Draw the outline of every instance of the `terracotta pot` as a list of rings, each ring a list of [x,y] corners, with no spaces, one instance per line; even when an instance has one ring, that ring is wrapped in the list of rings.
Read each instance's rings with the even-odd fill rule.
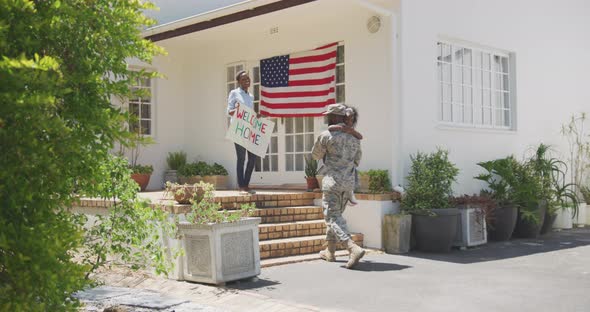
[[[196,200],[197,202],[203,199],[205,191],[202,188],[196,187],[193,185],[175,185],[170,187],[169,191],[173,194],[175,200],[180,204],[192,204],[192,202]]]
[[[140,186],[140,190],[143,192],[146,188],[149,183],[149,182],[151,175],[152,174],[147,174],[133,173],[135,174],[131,174],[131,178]]]
[[[319,188],[319,183],[317,178],[315,177],[306,177],[307,185],[307,189],[308,191],[312,191],[315,189]]]

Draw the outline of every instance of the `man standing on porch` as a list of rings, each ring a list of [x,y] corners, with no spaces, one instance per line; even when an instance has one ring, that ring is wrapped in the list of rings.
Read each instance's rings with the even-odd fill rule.
[[[365,254],[365,250],[355,244],[347,228],[346,220],[342,216],[347,203],[355,185],[354,171],[361,158],[360,141],[349,133],[341,132],[331,132],[327,130],[318,136],[312,150],[312,157],[317,160],[323,159],[324,163],[319,173],[323,174],[322,188],[323,194],[322,202],[327,230],[326,235],[327,249],[320,251],[320,257],[325,260],[331,262],[335,261],[336,243],[345,242],[350,255],[346,268],[353,268]],[[331,104],[326,111],[329,126],[345,122],[346,106],[339,104]]]
[[[255,194],[255,191],[249,189],[249,184],[254,167],[257,159],[256,155],[247,150],[242,146],[234,143],[237,157],[237,177],[239,189],[241,193]],[[228,98],[227,112],[230,116],[234,115],[239,105],[244,105],[254,110],[253,101],[253,95],[248,92],[248,89],[250,85],[250,78],[246,71],[239,71],[236,76],[236,80],[238,84],[237,88],[230,91]],[[247,151],[248,157],[246,167],[244,171],[244,165],[246,154]]]

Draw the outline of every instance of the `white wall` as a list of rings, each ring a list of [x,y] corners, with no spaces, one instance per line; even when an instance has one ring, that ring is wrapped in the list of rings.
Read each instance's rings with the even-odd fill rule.
[[[366,20],[375,13],[353,1],[319,1],[191,34],[158,42],[168,50],[169,56],[158,58],[155,66],[169,78],[158,82],[157,95],[158,106],[157,137],[158,145],[153,146],[144,154],[146,161],[154,161],[155,169],[152,179],[160,183],[167,153],[181,148],[187,152],[191,161],[196,159],[222,163],[230,172],[231,180],[235,184],[235,153],[233,145],[224,139],[226,98],[225,65],[237,61],[247,61],[312,49],[324,44],[344,40],[345,48],[346,88],[346,102],[357,107],[360,114],[358,129],[366,138],[362,141],[363,155],[360,170],[377,169],[392,169],[393,146],[389,139],[392,117],[391,28],[389,18],[383,18],[383,26],[379,32],[371,35],[366,29]],[[279,33],[270,35],[270,27],[279,27]],[[156,188],[156,182],[152,181],[149,188]]]
[[[418,150],[429,152],[440,146],[449,149],[451,158],[462,170],[455,193],[477,193],[482,186],[471,178],[478,173],[477,162],[503,157],[512,153],[521,158],[525,150],[541,142],[557,146],[566,152],[566,142],[559,134],[560,127],[573,112],[590,111],[590,90],[588,83],[590,68],[590,2],[583,0],[553,1],[546,0],[403,0],[401,5],[402,123],[403,133],[398,151],[401,155],[402,165],[406,174],[410,163],[408,156]],[[512,52],[516,57],[516,89],[517,131],[484,131],[437,128],[438,114],[435,44],[439,35],[455,38]]]

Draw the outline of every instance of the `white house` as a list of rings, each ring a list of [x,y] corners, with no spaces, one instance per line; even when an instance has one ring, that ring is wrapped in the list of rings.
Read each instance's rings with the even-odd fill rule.
[[[362,141],[363,157],[359,170],[388,169],[394,184],[403,183],[410,164],[409,156],[417,151],[433,151],[437,146],[449,149],[451,158],[461,170],[456,193],[476,193],[482,186],[472,178],[480,171],[475,163],[514,154],[521,157],[528,148],[541,142],[553,145],[565,153],[567,146],[558,131],[572,113],[590,110],[590,2],[583,0],[552,1],[545,0],[252,0],[240,2],[221,0],[216,8],[208,1],[206,12],[199,8],[203,4],[191,1],[197,8],[181,10],[185,14],[198,14],[147,29],[143,34],[165,48],[169,54],[157,58],[147,69],[160,71],[166,78],[150,82],[153,96],[141,104],[143,127],[148,127],[156,143],[143,152],[141,162],[153,164],[155,168],[149,188],[161,188],[167,152],[185,150],[189,158],[222,163],[228,170],[235,186],[235,154],[233,144],[224,139],[227,123],[225,110],[228,91],[234,87],[234,73],[247,68],[253,78],[251,92],[259,93],[259,61],[265,58],[313,49],[332,42],[338,42],[337,100],[357,107],[360,113],[358,129],[366,137]],[[304,183],[303,155],[309,153],[315,136],[326,128],[321,117],[279,118],[267,158],[259,163],[251,184],[275,185]],[[172,12],[179,1],[160,1],[161,14]]]

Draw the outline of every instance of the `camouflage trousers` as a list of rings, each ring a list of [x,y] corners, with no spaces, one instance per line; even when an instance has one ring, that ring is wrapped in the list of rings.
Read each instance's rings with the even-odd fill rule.
[[[351,237],[347,227],[346,221],[342,215],[344,211],[350,195],[350,192],[333,191],[324,191],[322,201],[324,215],[327,229],[326,236],[326,241],[332,241],[336,242],[349,240]]]

